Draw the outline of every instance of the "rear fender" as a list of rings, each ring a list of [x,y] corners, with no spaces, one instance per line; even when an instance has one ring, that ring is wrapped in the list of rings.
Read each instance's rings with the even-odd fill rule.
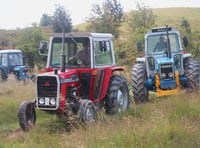
[[[123,71],[125,71],[125,68],[123,67],[113,67],[112,70],[113,73]]]
[[[190,53],[186,53],[184,54],[183,55],[183,59],[186,59],[191,57],[191,54]]]

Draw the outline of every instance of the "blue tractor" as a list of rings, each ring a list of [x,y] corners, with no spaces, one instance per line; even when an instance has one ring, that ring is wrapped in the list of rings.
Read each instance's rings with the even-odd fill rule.
[[[22,52],[21,50],[13,49],[9,49],[5,50],[0,50],[0,81],[7,80],[10,74],[14,74],[15,78],[18,80],[24,80],[22,81],[33,79],[34,81],[34,74],[30,79],[30,76],[28,74],[29,69],[28,66],[25,66]]]
[[[184,88],[190,91],[192,91],[199,88],[200,80],[200,64],[196,61],[191,58],[191,54],[184,52],[181,44],[180,35],[179,31],[171,27],[165,26],[167,27],[152,28],[145,36],[145,56],[137,58],[135,63],[132,67],[132,82],[133,94],[135,102],[139,103],[147,101],[149,97],[149,91],[153,91],[156,92],[158,97],[163,96],[178,94],[180,93],[180,89]],[[137,42],[138,51],[142,52],[142,42]],[[185,47],[189,44],[186,36],[183,41]]]

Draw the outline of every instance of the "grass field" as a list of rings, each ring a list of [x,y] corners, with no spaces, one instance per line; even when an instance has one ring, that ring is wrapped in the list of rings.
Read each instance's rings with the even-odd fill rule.
[[[19,128],[17,116],[18,107],[21,101],[26,100],[33,100],[35,93],[35,89],[34,84],[24,84],[13,82],[8,82],[6,83],[0,84],[0,147],[10,148],[11,147],[19,148],[24,147],[29,148],[38,147],[42,148],[59,147],[87,147],[91,148],[98,147],[157,147],[200,147],[200,128],[199,124],[200,120],[200,100],[199,98],[200,92],[190,93],[182,92],[182,96],[176,96],[157,98],[152,94],[150,100],[147,104],[134,105],[132,102],[128,112],[118,116],[106,116],[103,110],[97,114],[97,120],[95,124],[87,126],[79,123],[75,120],[63,119],[59,119],[53,115],[49,115],[41,111],[37,111],[37,122],[36,127],[29,132],[24,132]]]
[[[161,8],[159,9],[151,9],[153,10],[153,14],[156,16],[156,20],[155,22],[156,26],[163,26],[167,25],[178,28],[179,27],[180,27],[181,22],[183,18],[187,20],[188,20],[189,24],[191,25],[192,31],[200,31],[200,20],[199,16],[200,12],[200,8]]]

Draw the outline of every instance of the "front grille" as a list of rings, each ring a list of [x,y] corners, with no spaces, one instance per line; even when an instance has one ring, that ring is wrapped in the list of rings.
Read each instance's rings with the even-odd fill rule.
[[[171,63],[169,64],[163,64],[160,66],[161,70],[161,79],[164,80],[170,80],[174,79],[173,69],[173,65]],[[165,77],[162,76],[165,75]]]
[[[38,92],[37,96],[40,97],[57,97],[57,87],[58,83],[56,77],[48,76],[38,76],[37,79],[37,94]]]

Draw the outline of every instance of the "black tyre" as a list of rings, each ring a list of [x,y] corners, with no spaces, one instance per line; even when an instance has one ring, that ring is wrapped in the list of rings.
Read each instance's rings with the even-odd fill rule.
[[[105,109],[107,114],[114,114],[126,111],[128,109],[129,105],[129,91],[127,81],[123,76],[116,75],[111,78],[107,93],[105,100]]]
[[[132,82],[133,96],[136,104],[137,103],[142,103],[148,101],[149,97],[147,86],[146,88],[144,84],[145,82],[146,79],[147,81],[147,76],[146,69],[144,64],[140,64],[138,63],[132,66]]]
[[[95,111],[93,102],[90,100],[81,100],[81,102],[78,113],[80,121],[87,123],[93,123],[95,120]]]
[[[32,82],[34,82],[35,84],[36,80],[36,75],[35,74],[31,75],[31,78],[30,78]]]
[[[18,113],[18,118],[20,127],[25,131],[29,131],[29,129],[33,127],[35,125],[36,119],[35,104],[33,102],[27,101],[23,101],[20,105]]]
[[[6,79],[4,71],[1,69],[0,70],[0,81],[4,81]]]
[[[199,88],[200,82],[200,64],[198,62],[191,59],[188,59],[184,61],[184,66],[185,74],[188,80],[187,83],[187,89],[188,91],[192,91],[198,88]]]

